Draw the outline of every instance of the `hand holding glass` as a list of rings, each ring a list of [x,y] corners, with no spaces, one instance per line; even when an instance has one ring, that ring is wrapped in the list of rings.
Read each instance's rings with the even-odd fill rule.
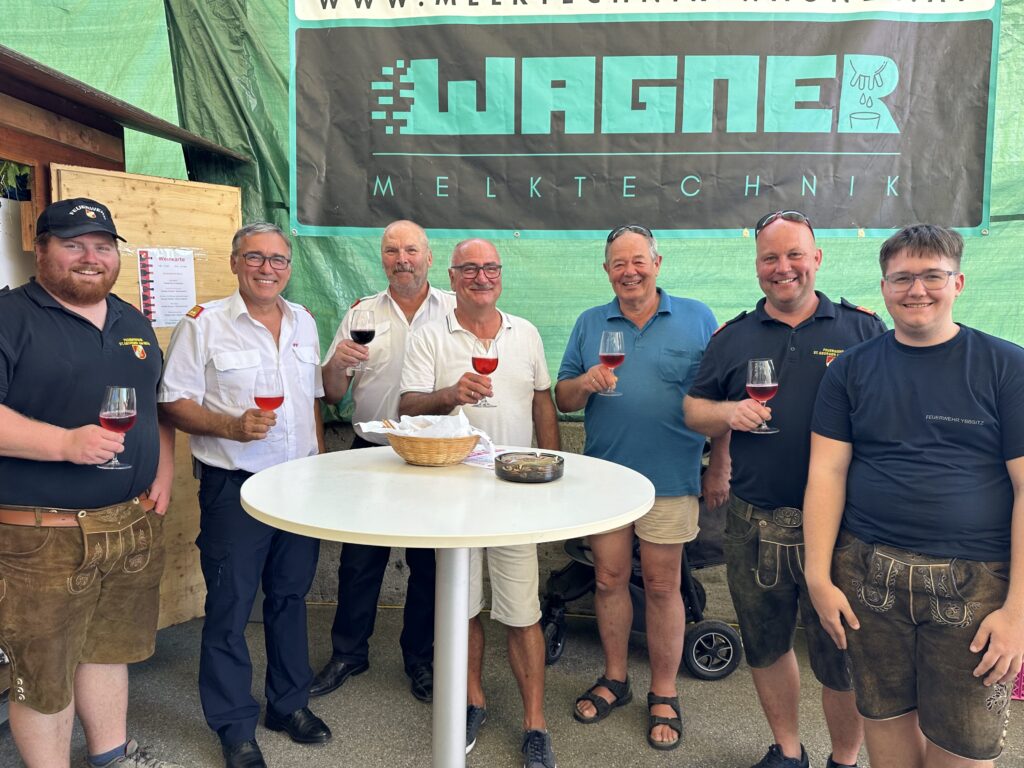
[[[372,342],[375,336],[375,320],[373,310],[361,310],[357,309],[353,310],[352,323],[350,329],[350,333],[352,341],[364,346]],[[356,371],[362,371],[373,370],[362,361],[352,370]]]
[[[107,386],[99,414],[100,425],[105,429],[123,434],[132,428],[136,420],[136,394],[133,387]],[[108,462],[97,465],[98,468],[119,470],[131,468],[130,464],[119,462],[115,454]]]
[[[498,354],[496,341],[492,339],[476,339],[474,342],[471,361],[475,372],[481,375],[489,376],[498,368]],[[486,397],[482,398],[470,407],[495,408],[495,403],[490,402]]]
[[[610,371],[615,369],[624,362],[625,354],[623,333],[619,331],[603,331],[601,339],[599,353],[599,362]],[[603,396],[619,396],[623,394],[610,387],[599,391],[596,393]]]
[[[746,391],[749,397],[757,401],[763,406],[776,395],[778,388],[778,381],[772,359],[751,359],[748,364]],[[763,435],[779,433],[779,429],[768,426],[766,422],[762,421],[761,425],[751,430],[750,433]]]

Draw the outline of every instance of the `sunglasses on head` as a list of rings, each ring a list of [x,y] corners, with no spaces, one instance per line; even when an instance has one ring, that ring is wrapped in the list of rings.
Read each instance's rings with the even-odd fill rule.
[[[754,233],[755,239],[763,229],[778,219],[804,224],[806,225],[813,235],[814,231],[810,221],[806,215],[796,210],[786,210],[784,211],[778,211],[765,215],[756,223]]]
[[[640,234],[649,239],[654,239],[651,230],[641,225],[630,224],[618,227],[612,230],[607,237],[607,243],[611,243],[625,233],[630,232]]]

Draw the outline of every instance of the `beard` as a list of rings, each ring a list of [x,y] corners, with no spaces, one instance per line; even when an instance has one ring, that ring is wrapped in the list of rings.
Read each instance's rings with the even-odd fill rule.
[[[39,265],[37,279],[44,288],[58,299],[77,306],[87,306],[97,304],[104,300],[110,292],[118,277],[120,269],[120,263],[103,273],[100,280],[88,282],[78,277],[72,269],[64,270],[49,260],[43,259]],[[97,265],[96,269],[103,269]]]

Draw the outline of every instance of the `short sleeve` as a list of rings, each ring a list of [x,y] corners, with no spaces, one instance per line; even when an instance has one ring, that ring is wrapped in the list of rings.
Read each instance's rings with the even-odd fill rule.
[[[165,357],[163,374],[158,392],[158,402],[173,402],[183,399],[190,399],[202,405],[206,392],[206,378],[205,373],[206,357],[203,352],[202,333],[199,320],[187,316],[181,319],[173,332]]]
[[[551,389],[551,381],[543,345],[543,342],[538,330],[534,327],[530,326],[533,338],[534,376],[534,391]]]
[[[1013,345],[998,394],[998,407],[1003,454],[1003,459],[1007,461],[1024,456],[1024,350]]]
[[[849,358],[839,357],[828,367],[819,387],[814,408],[811,428],[813,432],[825,437],[847,443],[852,443],[851,403],[847,383]]]
[[[558,381],[576,378],[585,372],[582,352],[583,330],[583,315],[577,319],[570,335],[557,375]]]
[[[15,359],[7,341],[1,334],[0,336],[0,403],[4,402],[12,379],[15,365]]]
[[[325,363],[331,359],[339,344],[350,336],[350,332],[352,309],[351,307],[345,314],[324,357],[323,362]]]
[[[411,392],[429,393],[435,391],[435,357],[436,353],[432,337],[424,331],[429,329],[429,324],[411,333],[407,339],[405,356],[403,364],[400,388],[400,393]]]
[[[714,401],[722,401],[727,399],[722,373],[719,351],[723,342],[712,335],[704,351],[696,378],[688,391],[688,395],[692,397]]]

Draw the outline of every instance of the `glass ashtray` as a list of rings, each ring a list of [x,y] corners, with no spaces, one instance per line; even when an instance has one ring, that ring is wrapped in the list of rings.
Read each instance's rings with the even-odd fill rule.
[[[501,479],[513,482],[528,483],[541,483],[553,481],[562,477],[564,469],[564,458],[553,454],[535,452],[507,452],[498,455],[495,460],[495,474]]]

